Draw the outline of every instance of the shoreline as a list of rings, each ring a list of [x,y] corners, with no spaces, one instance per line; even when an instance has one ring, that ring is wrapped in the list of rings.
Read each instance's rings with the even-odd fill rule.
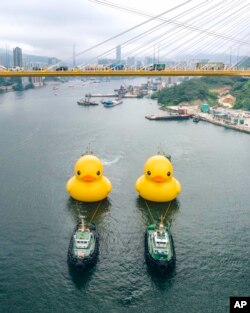
[[[199,119],[202,121],[208,122],[215,125],[220,126],[231,129],[246,133],[250,134],[250,127],[248,127],[241,125],[235,125],[227,123],[224,122],[224,120],[213,117],[212,118],[204,115],[205,114],[199,114]]]
[[[167,111],[178,112],[180,109],[183,110],[193,118],[197,116],[198,120],[204,121],[215,125],[220,126],[249,134],[250,134],[250,113],[246,111],[240,110],[235,111],[231,109],[222,108],[218,109],[223,113],[229,114],[231,117],[231,119],[223,119],[222,117],[218,116],[208,113],[201,112],[199,106],[172,106],[164,109]],[[232,119],[234,118],[244,118],[245,121],[244,124],[233,124]]]

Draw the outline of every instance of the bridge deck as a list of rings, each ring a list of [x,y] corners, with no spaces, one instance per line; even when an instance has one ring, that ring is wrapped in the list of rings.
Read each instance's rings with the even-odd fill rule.
[[[17,71],[1,70],[0,68],[0,77],[30,77],[53,76],[250,76],[250,70],[189,70],[182,69],[170,70],[156,71],[134,70],[86,70],[88,71],[80,70],[58,71],[40,70],[42,71]]]

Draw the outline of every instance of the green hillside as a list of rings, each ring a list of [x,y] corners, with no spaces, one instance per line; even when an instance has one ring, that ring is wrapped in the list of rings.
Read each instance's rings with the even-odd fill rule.
[[[218,93],[210,91],[211,89],[225,86],[229,86],[231,94],[235,96],[236,98],[235,108],[250,109],[250,99],[250,81],[245,78],[241,77],[203,77],[201,78],[197,78],[191,79],[180,84],[172,87],[168,87],[154,94],[153,97],[158,99],[158,103],[162,106],[178,105],[184,102],[188,102],[191,103],[198,100],[208,103],[211,105],[215,105],[217,103],[217,99]]]
[[[236,109],[250,110],[250,80],[245,80],[247,81],[235,83],[233,87],[232,86],[231,94],[236,97],[236,101],[234,107]]]

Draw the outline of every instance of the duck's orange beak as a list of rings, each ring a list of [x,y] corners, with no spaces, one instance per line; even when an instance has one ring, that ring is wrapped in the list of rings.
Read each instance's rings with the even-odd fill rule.
[[[164,181],[165,181],[164,177],[163,177],[159,175],[154,177],[151,179],[155,182],[160,183]]]
[[[86,176],[82,177],[82,180],[86,182],[91,182],[95,180],[95,177],[94,177],[90,175],[84,175]]]

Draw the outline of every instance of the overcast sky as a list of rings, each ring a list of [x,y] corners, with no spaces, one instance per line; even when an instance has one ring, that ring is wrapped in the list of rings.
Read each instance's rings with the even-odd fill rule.
[[[95,56],[115,57],[115,52],[104,53],[121,43],[124,56],[132,56],[136,53],[147,56],[158,53],[173,56],[177,53],[180,55],[189,52],[194,54],[207,49],[212,53],[231,51],[235,54],[249,53],[250,49],[248,42],[250,42],[250,0],[174,0],[156,0],[146,1],[118,0],[108,1],[100,0],[108,4],[113,3],[122,7],[128,7],[143,13],[148,13],[155,16],[165,11],[170,11],[161,16],[162,20],[155,20],[124,35],[107,42],[95,49],[89,51],[84,54],[84,58],[91,58]],[[100,4],[96,1],[84,0],[10,0],[1,2],[0,17],[0,48],[12,50],[16,46],[22,47],[23,53],[55,57],[66,59],[71,57],[73,53],[73,44],[77,54],[142,22],[147,21],[150,17],[139,15],[107,5]],[[139,37],[132,42],[126,42],[130,39],[152,29],[164,21],[163,19],[174,19],[169,23],[165,24],[150,35]],[[190,25],[197,30],[184,27],[182,23]],[[207,29],[207,33],[202,33],[200,29]]]

